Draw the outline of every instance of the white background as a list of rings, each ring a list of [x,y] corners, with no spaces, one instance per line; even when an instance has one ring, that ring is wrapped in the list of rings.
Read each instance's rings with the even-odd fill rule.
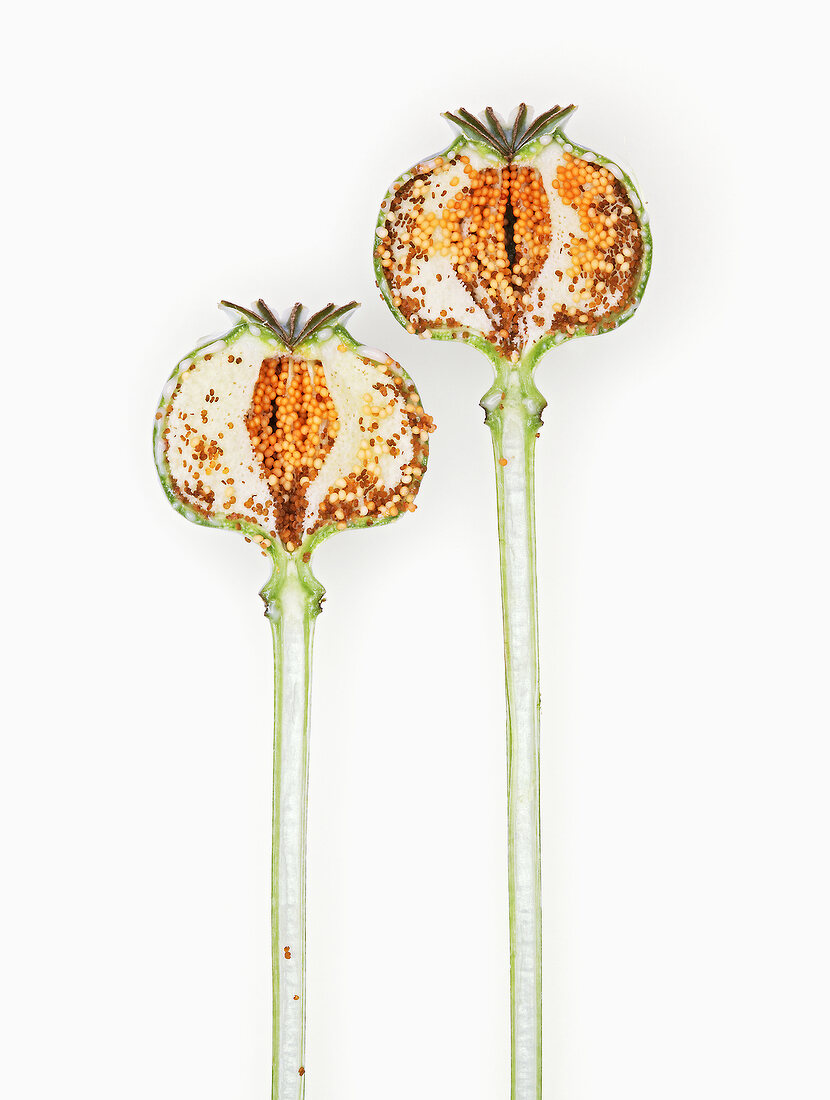
[[[5,673],[1,786],[0,1092],[11,1100],[263,1100],[269,1088],[270,637],[257,594],[267,563],[241,539],[188,525],[167,506],[152,467],[150,431],[158,393],[173,365],[204,334],[228,324],[214,303],[263,296],[276,308],[362,298],[351,331],[406,364],[439,426],[418,513],[389,528],[332,538],[315,557],[328,594],[315,649],[310,820],[308,1100],[507,1099],[508,1055],[503,707],[497,555],[490,444],[477,401],[490,382],[487,361],[470,348],[420,343],[397,326],[372,285],[372,228],[385,186],[409,164],[449,143],[443,109],[581,104],[568,133],[633,170],[648,201],[655,241],[652,280],[638,317],[617,333],[550,352],[537,373],[549,406],[538,450],[538,530],[543,696],[545,1097],[549,1100],[819,1100],[830,1095],[830,988],[828,585],[827,155],[820,34],[803,3],[786,4],[771,18],[744,4],[402,5],[147,3],[30,4],[5,24],[4,246],[3,457]]]

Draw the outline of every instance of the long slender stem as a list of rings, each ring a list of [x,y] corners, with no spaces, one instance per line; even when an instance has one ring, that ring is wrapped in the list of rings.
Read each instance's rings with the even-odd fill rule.
[[[511,1100],[540,1100],[542,1071],[541,1040],[541,874],[539,775],[539,719],[538,624],[535,552],[534,457],[536,436],[545,402],[533,383],[530,365],[499,363],[495,384],[482,400],[493,441],[496,475],[506,673],[508,796],[508,856],[511,1006]]]
[[[314,624],[323,590],[306,567],[283,557],[276,560],[273,576],[262,592],[273,633],[275,668],[275,727],[273,780],[272,855],[272,906],[271,915],[273,1018],[272,1051],[272,1100],[302,1100],[304,1095],[306,907],[306,839],[308,768],[308,741],[312,648]]]

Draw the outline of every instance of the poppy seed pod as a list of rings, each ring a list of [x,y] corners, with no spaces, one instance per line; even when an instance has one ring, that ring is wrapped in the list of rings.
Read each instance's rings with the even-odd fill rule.
[[[519,358],[531,347],[613,328],[629,318],[641,299],[650,264],[651,244],[643,205],[629,176],[605,158],[576,145],[560,129],[576,108],[552,108],[530,124],[524,103],[517,111],[512,128],[504,127],[489,107],[482,121],[464,109],[445,115],[460,131],[445,151],[417,163],[393,184],[382,203],[376,231],[375,270],[382,294],[400,322],[413,333],[484,340],[499,356]]]
[[[226,335],[200,348],[182,360],[166,385],[157,415],[156,458],[164,489],[176,508],[194,522],[241,530],[267,548],[275,542],[288,553],[306,552],[333,531],[386,522],[413,508],[426,462],[432,421],[424,412],[413,383],[391,358],[358,345],[338,320],[356,304],[337,309],[329,305],[300,328],[298,304],[284,326],[261,300],[258,313],[226,302],[241,318]]]

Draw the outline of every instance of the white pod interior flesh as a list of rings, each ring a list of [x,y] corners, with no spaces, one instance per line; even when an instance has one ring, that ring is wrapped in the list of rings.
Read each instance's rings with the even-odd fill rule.
[[[257,531],[265,541],[276,540],[291,554],[321,532],[388,520],[412,508],[425,463],[431,420],[425,415],[413,384],[390,357],[373,358],[369,350],[356,345],[339,325],[290,350],[265,328],[244,324],[182,362],[166,387],[157,442],[157,460],[168,492],[189,518]]]

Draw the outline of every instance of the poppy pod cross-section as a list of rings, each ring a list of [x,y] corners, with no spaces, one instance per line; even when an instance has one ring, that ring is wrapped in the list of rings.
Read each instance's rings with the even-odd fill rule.
[[[311,571],[311,553],[321,540],[338,531],[390,523],[416,508],[415,501],[426,466],[432,423],[409,376],[389,356],[356,343],[341,322],[356,305],[327,306],[304,321],[299,303],[283,321],[260,299],[256,309],[224,303],[236,316],[231,331],[198,347],[179,362],[164,388],[155,421],[154,448],[157,468],[166,496],[175,509],[196,524],[240,531],[271,559],[272,575],[261,591],[273,635],[275,674],[271,914],[272,992],[273,997],[272,1100],[303,1100],[306,1077],[305,1031],[306,951],[306,834],[311,663],[314,626],[325,592]]]

